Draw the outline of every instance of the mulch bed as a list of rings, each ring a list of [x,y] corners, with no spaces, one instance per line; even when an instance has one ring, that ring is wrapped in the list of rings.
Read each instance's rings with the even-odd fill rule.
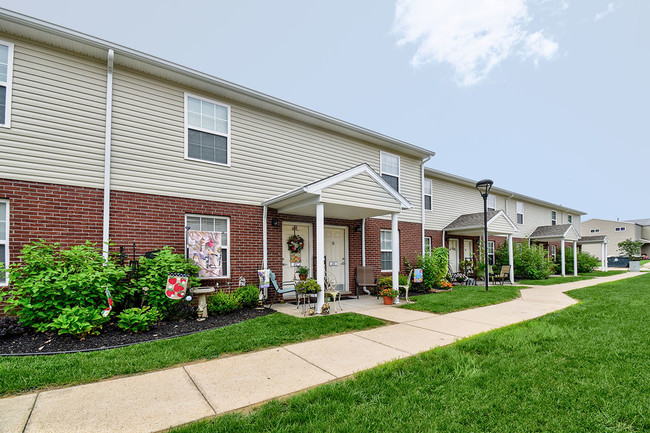
[[[0,355],[52,354],[57,353],[99,350],[174,337],[190,334],[206,330],[218,328],[274,313],[272,309],[242,309],[228,314],[211,316],[202,322],[194,319],[179,321],[164,321],[155,326],[148,332],[133,334],[126,333],[117,326],[113,321],[104,325],[99,335],[89,336],[82,340],[69,335],[58,335],[54,333],[39,333],[28,330],[24,335],[12,335],[0,337]]]

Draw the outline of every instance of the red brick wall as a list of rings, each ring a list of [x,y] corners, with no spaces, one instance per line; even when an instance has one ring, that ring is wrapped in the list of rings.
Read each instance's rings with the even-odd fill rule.
[[[417,223],[403,222],[399,222],[400,260],[400,272],[405,273],[404,259],[406,256],[413,267],[416,264],[418,256],[422,255],[422,237],[421,224]],[[388,272],[381,273],[381,244],[380,233],[382,229],[391,230],[391,220],[370,219],[366,219],[366,265],[371,266],[375,269],[377,277],[393,275]]]

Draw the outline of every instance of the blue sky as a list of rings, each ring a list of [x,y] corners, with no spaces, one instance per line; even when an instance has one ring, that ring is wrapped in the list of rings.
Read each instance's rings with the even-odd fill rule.
[[[650,90],[650,28],[647,24],[650,2],[642,0],[613,1],[527,0],[331,0],[319,2],[299,0],[183,1],[130,1],[92,2],[86,1],[0,0],[3,7],[139,50],[239,84],[437,152],[427,166],[473,179],[492,178],[497,186],[587,212],[586,218],[633,219],[650,217],[648,198],[650,151],[648,141]]]

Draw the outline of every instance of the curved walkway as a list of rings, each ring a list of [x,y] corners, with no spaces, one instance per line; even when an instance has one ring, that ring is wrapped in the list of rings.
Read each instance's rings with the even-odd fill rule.
[[[563,292],[640,275],[629,273],[552,286],[541,286],[521,290],[521,298],[504,303],[441,315],[377,305],[377,301],[357,304],[363,307],[351,310],[395,323],[380,328],[329,337],[128,377],[0,399],[0,433],[72,432],[153,432],[255,405],[342,378],[391,360],[407,357],[433,348],[450,344],[459,339],[547,314],[578,303]]]

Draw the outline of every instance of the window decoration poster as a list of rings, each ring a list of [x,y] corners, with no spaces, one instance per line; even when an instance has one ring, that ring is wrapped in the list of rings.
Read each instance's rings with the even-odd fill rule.
[[[199,266],[199,278],[213,278],[223,276],[221,253],[221,232],[215,232],[188,230],[188,252],[189,256],[195,264]]]

